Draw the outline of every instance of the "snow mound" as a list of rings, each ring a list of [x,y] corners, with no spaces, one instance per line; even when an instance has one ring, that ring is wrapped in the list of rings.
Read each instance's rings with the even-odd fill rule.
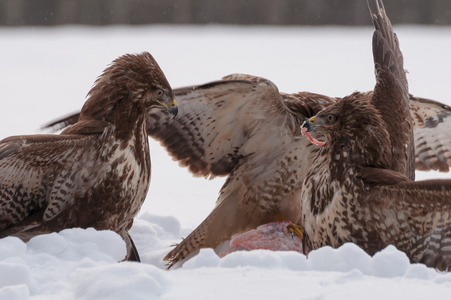
[[[9,300],[25,300],[29,299],[29,290],[27,286],[28,285],[11,285],[1,288],[0,289],[0,299]]]
[[[298,252],[292,251],[274,251],[262,249],[249,251],[244,250],[232,252],[221,259],[213,249],[201,249],[199,253],[184,263],[182,269],[191,269],[204,267],[225,268],[249,267],[269,269],[283,269],[303,271],[336,272],[359,274],[383,278],[408,277],[408,278],[429,279],[439,274],[435,269],[429,268],[422,264],[410,264],[409,260],[404,252],[398,250],[391,245],[377,253],[372,257],[359,247],[352,243],[347,243],[336,249],[327,246],[310,252],[308,257]],[[447,276],[451,279],[451,273]]]
[[[177,269],[166,271],[162,258],[168,251],[178,229],[175,220],[171,217],[160,217],[147,214],[137,220],[131,234],[143,256],[143,263],[119,262],[125,254],[124,243],[118,235],[110,231],[97,231],[93,229],[68,229],[61,232],[38,236],[25,243],[14,237],[0,238],[0,299],[25,300],[38,296],[42,299],[92,299],[158,299],[168,297],[168,299],[193,298],[201,287],[197,285],[203,282],[211,284],[212,293],[204,295],[216,295],[214,291],[223,287],[214,283],[228,280],[243,289],[248,288],[244,282],[235,282],[241,275],[252,279],[253,285],[260,280],[266,285],[274,287],[273,283],[265,282],[271,278],[290,289],[294,279],[300,282],[312,280],[312,287],[303,286],[308,295],[317,284],[325,289],[316,296],[323,294],[334,286],[345,287],[384,280],[384,285],[393,288],[391,280],[396,280],[402,283],[403,287],[415,285],[419,282],[427,282],[445,291],[451,288],[451,274],[438,272],[421,264],[410,264],[405,254],[391,245],[371,257],[355,244],[347,243],[337,249],[326,247],[310,252],[308,257],[296,251],[247,250],[237,251],[220,258],[213,249],[203,249]],[[229,299],[231,293],[223,290],[224,295],[230,295],[221,299]],[[166,226],[174,229],[173,233],[166,232]],[[265,299],[265,293],[256,293]],[[381,292],[374,295],[382,296]]]
[[[165,289],[165,287],[168,283],[162,271],[153,266],[129,262],[121,263],[93,268],[76,270],[71,277],[76,299],[84,300],[88,300],[92,299],[101,300],[145,299],[155,299],[159,297]]]
[[[37,236],[31,239],[27,244],[29,253],[40,255],[51,255],[64,260],[79,260],[83,258],[89,258],[95,261],[106,261],[110,262],[122,260],[126,254],[125,244],[121,237],[116,233],[108,230],[104,231],[97,231],[92,228],[85,229],[77,228],[63,230],[58,233],[54,233]]]
[[[43,294],[51,293],[68,285],[68,280],[70,273],[79,268],[88,268],[108,264],[115,264],[125,256],[125,244],[120,236],[111,231],[97,231],[92,228],[85,229],[75,228],[64,230],[58,233],[45,234],[32,238],[27,244],[15,237],[7,237],[0,240],[0,299],[28,299],[28,295]]]

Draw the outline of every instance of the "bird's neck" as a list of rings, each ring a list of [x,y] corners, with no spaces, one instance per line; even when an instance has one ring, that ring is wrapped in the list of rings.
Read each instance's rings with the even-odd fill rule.
[[[323,146],[318,153],[314,160],[305,180],[304,184],[311,192],[311,194],[306,196],[309,200],[307,204],[312,214],[321,214],[333,202],[339,191],[344,189],[346,190],[350,189],[357,179],[356,176],[356,167],[351,161],[351,152],[344,149],[340,152],[334,151],[329,147]]]
[[[110,141],[109,143],[113,145],[118,145],[119,150],[126,151],[133,156],[135,161],[140,167],[140,176],[150,176],[150,153],[147,129],[146,117],[142,115],[134,119],[130,119],[127,123],[113,125],[110,132],[105,132],[105,138]]]
[[[111,121],[114,125],[115,128],[114,133],[116,139],[123,140],[130,140],[134,136],[138,137],[139,136],[145,135],[147,141],[147,136],[146,121],[147,115],[143,108],[136,106],[126,106],[122,107],[119,106],[111,117]]]
[[[130,149],[131,155],[132,153],[136,160],[140,165],[151,167],[148,161],[150,156],[149,151],[149,146],[147,130],[147,116],[148,114],[145,107],[139,105],[139,103],[130,103],[130,101],[118,101],[114,109],[110,113],[109,115],[105,115],[106,121],[110,124],[109,129],[105,131],[103,135],[105,139],[110,140],[110,144],[118,144],[121,149]],[[143,170],[148,168],[142,168]]]

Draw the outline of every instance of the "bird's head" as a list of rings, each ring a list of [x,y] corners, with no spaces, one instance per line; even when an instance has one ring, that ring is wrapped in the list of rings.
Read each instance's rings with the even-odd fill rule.
[[[310,133],[315,132],[314,136],[320,134],[318,135],[324,136],[330,127],[335,125],[338,118],[336,111],[327,111],[327,112],[323,110],[315,116],[314,116],[303,122],[301,126],[301,133],[307,137],[313,144],[320,146],[324,145],[325,143],[314,138]]]
[[[303,122],[301,126],[301,133],[307,137],[313,144],[321,146],[325,144],[325,143],[315,139],[311,134],[311,132],[321,132],[322,134],[331,126],[333,126],[337,119],[337,115],[330,113],[322,115],[321,112],[318,115],[314,116]]]
[[[377,109],[372,105],[371,100],[364,95],[356,92],[327,107],[322,110],[315,116],[305,121],[301,127],[301,132],[309,138],[314,143],[318,145],[323,145],[324,143],[315,140],[314,136],[325,136],[327,144],[334,141],[340,141],[341,144],[344,141],[356,140],[363,141],[367,145],[371,140],[378,144],[383,142],[390,145],[389,136],[386,125]]]
[[[82,109],[80,118],[87,118],[108,121],[122,117],[126,118],[130,117],[134,114],[147,114],[150,109],[157,107],[167,110],[173,117],[177,116],[178,110],[171,87],[164,74],[155,60],[147,51],[140,54],[126,54],[116,59],[112,63],[97,80],[88,94],[88,99]]]

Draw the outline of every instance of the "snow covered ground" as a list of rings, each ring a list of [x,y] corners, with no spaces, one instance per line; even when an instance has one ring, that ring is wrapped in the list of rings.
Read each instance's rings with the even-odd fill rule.
[[[308,259],[299,253],[266,251],[236,252],[221,259],[210,249],[205,249],[178,269],[165,271],[161,259],[174,243],[194,229],[212,209],[224,179],[207,180],[193,177],[184,169],[178,167],[158,144],[152,141],[152,181],[149,195],[131,231],[144,263],[115,263],[125,255],[125,247],[119,236],[112,232],[98,232],[92,229],[73,229],[37,237],[26,244],[11,236],[0,240],[0,299],[16,300],[33,299],[269,299],[284,297],[299,299],[448,299],[451,292],[451,274],[440,273],[417,264],[410,264],[404,254],[390,246],[371,258],[353,244],[347,244],[338,249],[325,248],[312,252]],[[309,91],[334,96],[344,96],[356,90],[365,91],[373,88],[374,80],[371,47],[372,29],[339,27],[201,27],[154,26],[144,27],[89,28],[83,27],[0,29],[0,138],[18,134],[40,133],[39,127],[49,121],[80,109],[94,80],[113,59],[125,53],[148,51],[154,55],[173,87],[200,84],[237,72],[261,76],[273,80],[283,92]],[[411,93],[451,104],[448,92],[450,76],[451,28],[423,27],[395,27],[404,54]],[[449,174],[417,173],[417,178],[449,178]]]

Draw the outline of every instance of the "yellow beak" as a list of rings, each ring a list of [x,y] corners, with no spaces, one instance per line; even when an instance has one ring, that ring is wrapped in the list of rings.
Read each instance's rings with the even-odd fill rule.
[[[310,122],[314,122],[315,118],[315,116],[311,117],[309,120]]]
[[[175,99],[173,99],[171,104],[168,105],[163,102],[161,102],[157,100],[155,101],[157,102],[168,110],[169,113],[173,115],[173,119],[174,118],[178,115],[178,109],[177,104]]]

